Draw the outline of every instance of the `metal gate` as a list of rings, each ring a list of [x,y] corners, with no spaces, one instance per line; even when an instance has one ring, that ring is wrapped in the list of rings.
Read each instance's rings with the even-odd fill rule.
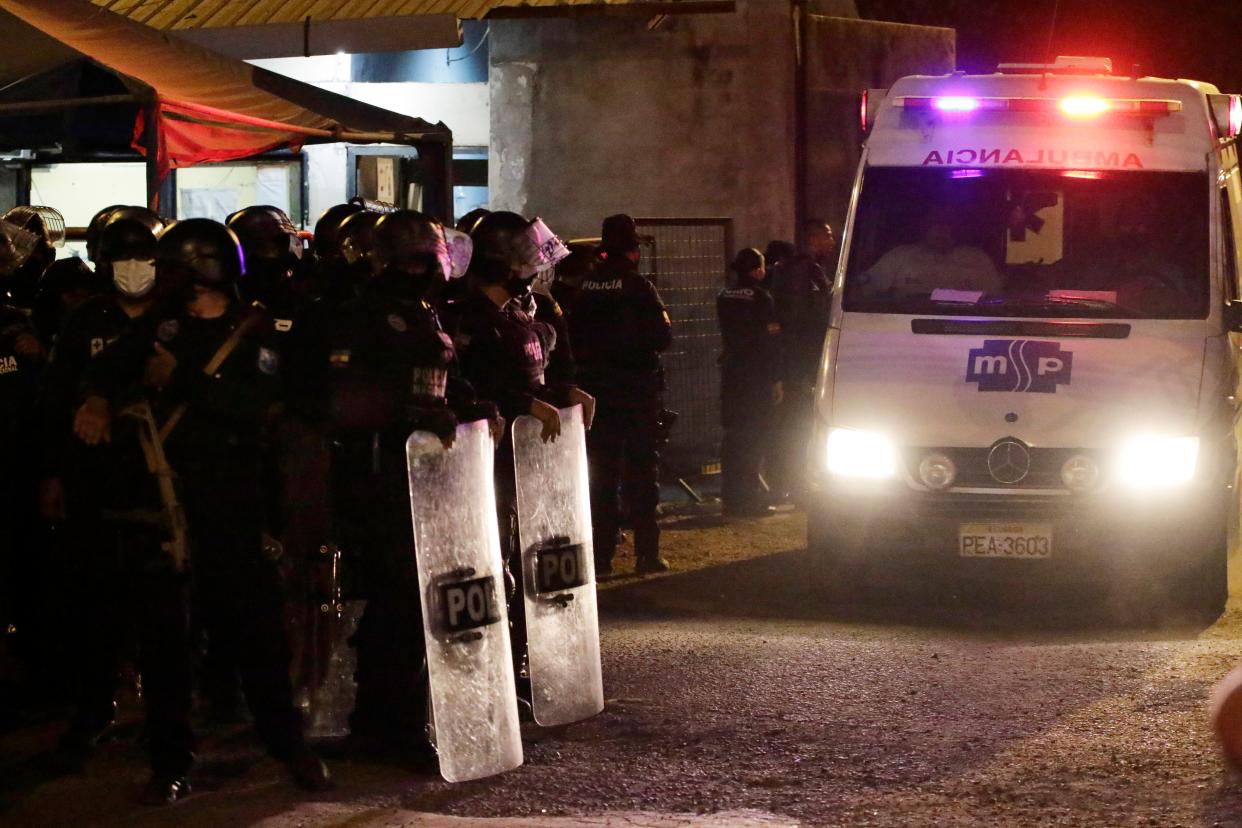
[[[696,475],[718,461],[721,435],[719,358],[721,345],[715,306],[717,294],[726,284],[728,265],[733,245],[732,220],[727,218],[636,218],[643,241],[641,272],[656,284],[667,307],[673,326],[673,344],[663,357],[667,385],[666,407],[680,414],[664,457],[670,469],[683,476]]]

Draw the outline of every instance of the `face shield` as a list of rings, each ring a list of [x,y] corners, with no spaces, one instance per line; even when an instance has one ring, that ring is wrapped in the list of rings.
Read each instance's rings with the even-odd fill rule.
[[[453,280],[462,277],[467,271],[473,252],[473,242],[468,234],[452,229],[443,227],[443,233],[446,250],[442,256],[438,249],[437,254],[447,279]]]
[[[570,255],[570,251],[540,218],[536,217],[531,222],[526,234],[528,252],[518,272],[523,279],[530,281],[535,289],[546,292],[554,277],[555,265]]]
[[[21,268],[29,259],[36,249],[40,240],[39,236],[6,220],[0,219],[0,275],[11,275]]]

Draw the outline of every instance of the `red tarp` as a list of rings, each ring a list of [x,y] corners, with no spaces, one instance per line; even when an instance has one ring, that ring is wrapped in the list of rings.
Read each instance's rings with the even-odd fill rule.
[[[190,166],[205,162],[234,160],[281,148],[299,151],[307,136],[300,134],[289,135],[288,131],[263,122],[240,121],[235,114],[219,112],[174,101],[159,100],[154,109],[158,118],[157,147],[157,164],[161,181],[170,169]],[[132,147],[144,155],[148,152],[144,137],[147,112],[140,110],[135,123]]]
[[[133,148],[146,156],[150,144],[157,146],[157,166],[161,180],[169,169],[206,162],[234,160],[281,148],[298,151],[304,143],[329,141],[414,143],[432,142],[451,147],[451,134],[447,127],[374,107],[288,79],[213,52],[98,7],[85,0],[0,0],[0,8],[132,81],[147,104],[134,125]],[[145,134],[150,112],[157,114],[155,136]],[[446,159],[428,159],[433,165],[446,166]]]

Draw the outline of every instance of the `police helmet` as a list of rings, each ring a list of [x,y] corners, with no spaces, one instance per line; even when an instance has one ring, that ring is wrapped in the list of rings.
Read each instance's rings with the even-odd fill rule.
[[[54,208],[46,206],[19,205],[12,208],[4,214],[3,219],[40,236],[48,247],[62,247],[66,237],[66,227],[63,215]]]
[[[484,283],[498,283],[508,280],[514,272],[521,269],[534,259],[534,245],[528,234],[530,222],[520,215],[505,210],[488,214],[480,220],[471,233],[474,249],[469,272]]]
[[[734,258],[731,267],[737,274],[749,274],[764,267],[766,262],[763,255],[757,248],[746,248],[739,251]]]
[[[237,236],[247,260],[252,266],[260,260],[274,262],[287,262],[295,246],[300,246],[297,230],[285,212],[276,207],[263,205],[247,207],[230,215],[225,224]]]
[[[96,260],[99,238],[112,213],[125,205],[116,204],[106,207],[99,211],[91,218],[86,231],[85,239],[87,256],[92,261]]]
[[[333,260],[340,256],[340,239],[342,224],[349,217],[358,212],[362,212],[364,208],[354,203],[345,203],[332,206],[322,214],[316,223],[314,229],[313,248],[315,253],[323,260]]]
[[[97,243],[97,260],[101,262],[112,262],[126,259],[143,260],[150,260],[155,258],[157,239],[156,235],[149,226],[136,219],[123,217],[110,220],[99,235]]]
[[[230,293],[245,272],[244,256],[237,236],[226,226],[213,220],[204,218],[192,218],[179,222],[168,229],[159,237],[156,249],[157,265],[182,271],[195,283]]]
[[[374,244],[374,231],[377,223],[383,214],[369,211],[361,211],[345,217],[339,228],[339,244],[342,256],[349,265],[362,267],[369,260]]]
[[[463,215],[457,222],[454,228],[458,231],[468,234],[472,233],[475,228],[482,219],[491,214],[491,211],[485,208],[476,208]]]
[[[82,291],[88,293],[99,293],[106,289],[107,281],[93,271],[77,257],[70,257],[53,262],[43,273],[39,281],[37,298],[44,299],[50,297],[56,302],[61,294],[73,291]]]
[[[372,269],[377,274],[390,268],[409,272],[413,271],[430,273],[438,269],[442,278],[447,278],[449,274],[444,272],[440,256],[447,256],[447,250],[442,229],[438,222],[421,212],[403,209],[380,217],[374,227],[374,244],[371,254]]]
[[[158,236],[166,226],[165,219],[146,207],[117,204],[105,208],[97,212],[91,219],[86,232],[86,250],[88,259],[95,262],[99,254],[98,248],[102,232],[109,223],[123,219],[136,221],[145,226],[153,235]]]

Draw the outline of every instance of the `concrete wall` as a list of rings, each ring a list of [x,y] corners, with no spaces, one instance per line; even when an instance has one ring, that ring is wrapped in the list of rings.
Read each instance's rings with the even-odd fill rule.
[[[808,28],[807,97],[807,172],[805,185],[808,216],[824,219],[839,230],[845,217],[863,142],[859,114],[861,91],[870,88],[886,88],[899,78],[911,74],[945,74],[955,69],[955,39],[954,30],[812,15]]]
[[[648,31],[645,19],[501,20],[492,22],[490,183],[492,208],[542,215],[557,232],[567,236],[594,235],[603,216],[620,211],[650,217],[732,217],[737,246],[761,246],[772,238],[793,238],[795,218],[795,38],[789,2],[781,0],[739,0],[737,14],[670,17],[656,31]],[[857,102],[862,88],[885,85],[900,74],[953,70],[953,31],[855,20],[852,0],[817,0],[808,24],[808,212],[838,223],[843,217],[858,155]]]
[[[602,216],[621,211],[643,216],[733,217],[739,244],[759,243],[793,222],[793,157],[791,92],[793,65],[791,20],[786,3],[741,0],[737,14],[670,17],[655,31],[648,31],[645,19],[494,20],[491,37],[491,126],[490,183],[492,208],[541,215],[562,236],[595,235]]]

